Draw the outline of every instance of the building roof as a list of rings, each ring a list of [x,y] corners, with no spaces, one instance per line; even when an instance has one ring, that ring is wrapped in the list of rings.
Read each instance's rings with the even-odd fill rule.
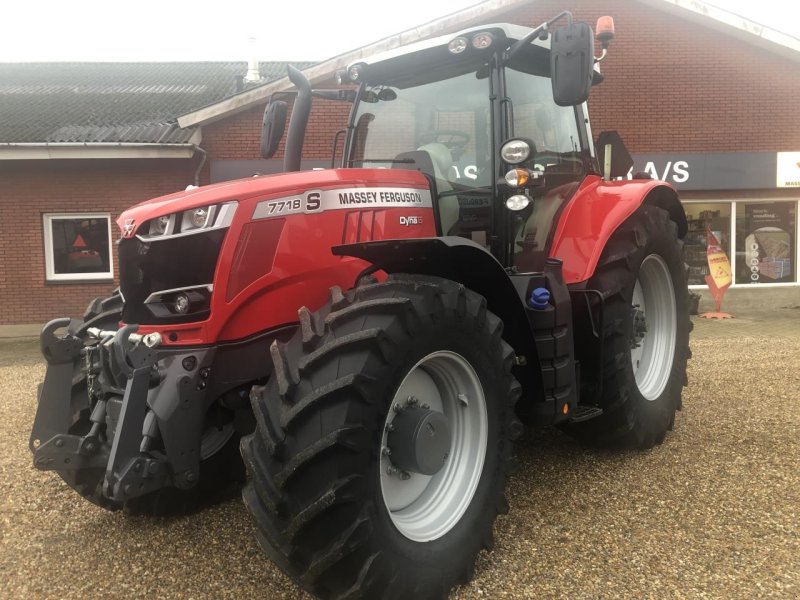
[[[537,2],[539,0],[488,0],[459,11],[319,63],[305,69],[305,73],[312,85],[330,80],[337,70],[370,55],[393,50],[413,42],[449,33],[491,20],[514,9]],[[716,7],[700,0],[636,0],[641,3],[699,24],[725,33],[746,42],[800,62],[800,39],[759,24],[725,9]],[[180,115],[178,122],[183,127],[203,125],[220,120],[262,104],[275,92],[287,90],[293,87],[286,76],[265,85]]]
[[[187,143],[194,133],[194,127],[182,128],[177,125],[177,116],[222,100],[237,93],[237,76],[244,76],[247,70],[246,62],[167,62],[163,63],[0,63],[0,143],[143,143],[176,144]],[[286,62],[261,62],[260,71],[263,82],[283,77],[286,72]],[[313,62],[293,63],[300,68],[308,68]],[[257,86],[244,84],[244,91]]]

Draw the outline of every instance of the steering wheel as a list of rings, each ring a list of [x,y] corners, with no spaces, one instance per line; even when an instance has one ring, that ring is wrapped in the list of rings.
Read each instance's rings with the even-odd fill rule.
[[[436,142],[445,145],[449,150],[463,153],[464,148],[471,138],[467,133],[458,130],[440,129],[426,132],[420,134],[420,145]]]

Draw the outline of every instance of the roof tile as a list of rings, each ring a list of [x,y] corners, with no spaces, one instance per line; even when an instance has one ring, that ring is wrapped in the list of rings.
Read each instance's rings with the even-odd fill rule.
[[[0,63],[0,143],[84,142],[187,143],[194,132],[193,128],[182,129],[176,124],[178,116],[237,94],[235,76],[243,76],[248,69],[245,62],[169,62],[164,63]],[[287,62],[261,62],[262,83],[285,76]],[[314,64],[308,62],[290,63],[302,69]],[[250,83],[245,89],[256,87]]]

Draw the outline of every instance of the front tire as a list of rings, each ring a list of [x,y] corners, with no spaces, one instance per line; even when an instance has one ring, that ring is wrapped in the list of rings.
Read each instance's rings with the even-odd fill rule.
[[[569,434],[590,445],[636,448],[649,448],[662,442],[668,430],[672,429],[676,410],[680,410],[682,387],[687,384],[686,365],[690,354],[688,342],[691,325],[688,312],[688,291],[681,241],[677,235],[677,227],[665,210],[652,206],[642,206],[613,234],[603,252],[595,274],[586,287],[600,291],[604,298],[602,376],[601,391],[593,400],[604,411],[602,415],[587,421],[569,424],[564,428]],[[597,373],[590,373],[591,379],[597,379]]]
[[[255,388],[252,399],[258,425],[255,434],[243,439],[242,450],[250,479],[242,495],[257,524],[259,542],[269,557],[308,591],[325,598],[441,598],[457,583],[469,581],[478,551],[491,546],[493,521],[507,506],[504,495],[512,439],[522,431],[512,412],[521,388],[510,374],[514,353],[502,339],[502,322],[487,310],[483,298],[454,282],[433,277],[394,275],[386,283],[366,285],[344,295],[334,287],[329,304],[315,314],[300,309],[301,330],[288,344],[272,346],[275,375],[265,388]],[[411,414],[434,416],[435,428],[446,422],[451,434],[441,465],[431,476],[422,473],[428,466],[414,461],[397,437]]]

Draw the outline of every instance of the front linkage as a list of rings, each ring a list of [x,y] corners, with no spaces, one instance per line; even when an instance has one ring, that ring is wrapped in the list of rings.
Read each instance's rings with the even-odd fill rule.
[[[159,334],[137,335],[137,325],[128,325],[116,331],[87,328],[79,321],[64,318],[48,322],[40,336],[41,350],[48,364],[44,381],[39,390],[39,401],[29,446],[34,455],[34,466],[42,470],[55,470],[64,476],[77,471],[98,473],[93,486],[112,502],[121,503],[167,486],[183,489],[193,488],[199,479],[200,446],[205,408],[206,384],[214,349],[194,350],[188,363],[180,354],[157,351],[162,339]],[[59,336],[55,332],[66,327],[68,332]]]

